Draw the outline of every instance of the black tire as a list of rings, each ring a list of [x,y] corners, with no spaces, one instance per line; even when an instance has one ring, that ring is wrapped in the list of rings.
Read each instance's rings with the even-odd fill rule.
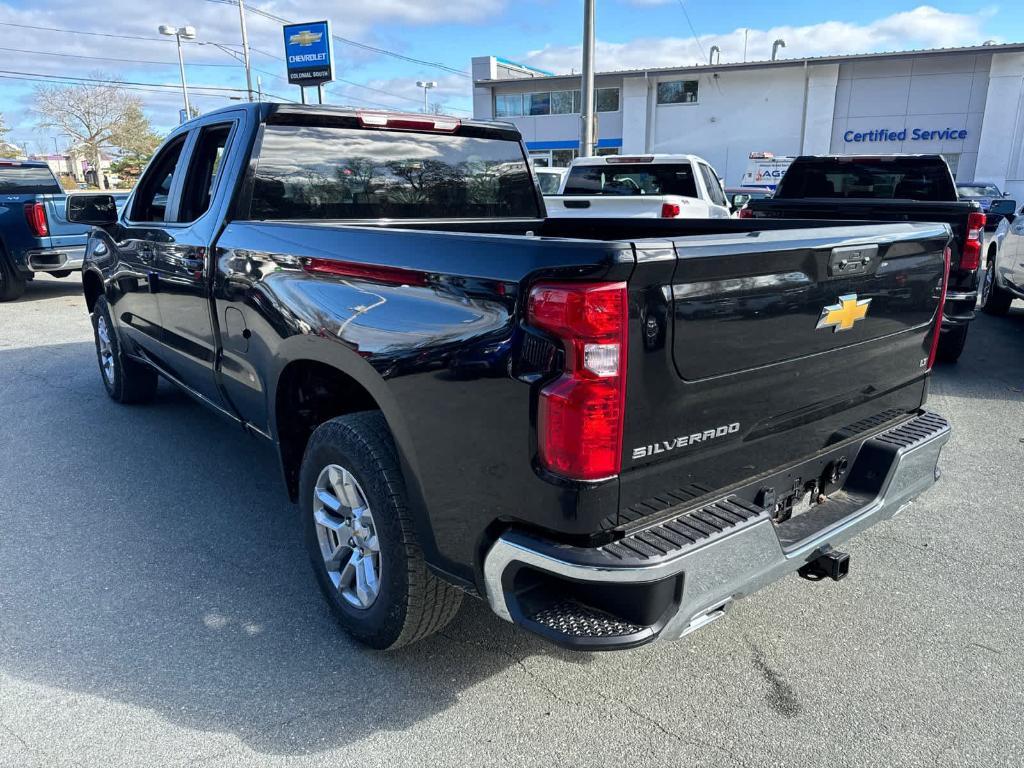
[[[994,316],[1005,316],[1008,312],[1014,296],[999,286],[995,276],[995,268],[996,254],[995,250],[990,250],[986,264],[986,269],[983,280],[981,292],[981,310],[987,314]]]
[[[376,649],[394,649],[417,641],[441,629],[451,621],[461,604],[462,592],[433,574],[428,568],[415,535],[403,479],[392,438],[384,417],[378,412],[361,412],[332,419],[318,427],[309,440],[301,467],[299,489],[305,541],[318,583],[339,623],[356,640]],[[379,549],[379,591],[369,607],[358,607],[349,603],[332,580],[326,564],[314,516],[314,497],[317,481],[331,464],[344,468],[354,477],[371,512]]]
[[[940,335],[936,356],[936,363],[955,364],[961,356],[965,346],[969,326],[965,324],[953,328]]]
[[[109,396],[114,400],[123,404],[143,403],[151,401],[155,395],[158,383],[158,373],[148,366],[124,355],[111,316],[109,305],[105,297],[101,295],[96,301],[92,314],[92,320],[97,357],[102,381]],[[105,348],[104,343],[101,339],[101,331],[105,328],[110,347]]]
[[[14,301],[24,294],[26,286],[26,281],[25,277],[10,260],[5,250],[0,246],[0,302]]]
[[[48,273],[51,276],[57,278],[66,278],[72,274],[72,270],[59,270],[55,271],[52,271]]]

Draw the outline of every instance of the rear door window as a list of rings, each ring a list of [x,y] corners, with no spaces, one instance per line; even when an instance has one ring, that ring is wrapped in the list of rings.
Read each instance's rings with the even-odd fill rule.
[[[570,170],[563,191],[564,195],[618,195],[625,196],[648,195],[674,195],[697,198],[698,194],[692,165],[688,163],[666,164],[622,163],[621,164],[577,165]]]
[[[0,194],[6,195],[25,194],[41,195],[46,194],[58,194],[63,191],[49,167],[41,166],[28,166],[15,163],[8,164],[0,162]]]
[[[456,135],[281,124],[265,126],[254,182],[250,216],[254,219],[329,219],[334,220],[456,218],[539,218],[540,212],[536,190],[523,149],[517,141]]]
[[[709,197],[715,204],[723,206],[727,204],[726,198],[716,174],[707,164],[701,164],[700,166],[705,185],[707,189]]]
[[[182,199],[177,218],[178,222],[193,222],[208,210],[215,190],[221,165],[234,123],[226,123],[202,127],[192,152],[184,187]]]

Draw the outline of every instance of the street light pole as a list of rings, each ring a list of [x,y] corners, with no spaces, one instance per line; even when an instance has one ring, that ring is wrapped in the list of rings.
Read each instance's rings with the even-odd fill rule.
[[[437,86],[437,81],[417,81],[417,86],[423,89],[424,94],[423,113],[429,113],[429,107],[428,94],[429,90]]]
[[[582,95],[582,109],[581,144],[580,155],[584,157],[593,156],[595,140],[595,99],[594,86],[595,82],[594,67],[595,25],[595,0],[585,0],[584,11],[583,52],[583,67],[581,87]]]
[[[253,101],[253,89],[249,47],[245,14],[244,0],[238,0],[240,18],[244,65],[246,74],[248,101]]]
[[[185,69],[181,42],[182,38],[189,40],[195,39],[196,35],[196,31],[194,27],[188,25],[178,28],[171,25],[161,25],[158,31],[162,34],[176,37],[180,75],[181,79],[186,120],[190,119],[192,115],[188,93]]]

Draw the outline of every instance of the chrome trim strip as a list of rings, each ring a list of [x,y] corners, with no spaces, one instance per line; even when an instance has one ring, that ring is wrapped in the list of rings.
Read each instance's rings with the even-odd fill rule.
[[[875,524],[897,515],[917,496],[936,482],[936,469],[942,446],[948,441],[951,429],[947,428],[897,454],[876,498],[856,513],[847,517],[788,551],[783,549],[771,521],[767,518],[685,551],[676,558],[646,566],[604,566],[583,565],[554,558],[500,537],[489,550],[484,561],[484,578],[487,600],[496,614],[507,621],[513,621],[504,593],[502,577],[507,567],[516,562],[574,580],[610,583],[646,583],[684,573],[683,594],[678,610],[658,637],[666,639],[676,639],[710,622],[708,615],[798,569],[816,552],[826,546],[836,546]]]
[[[973,301],[977,299],[977,291],[947,291],[945,299],[955,301],[969,300]]]

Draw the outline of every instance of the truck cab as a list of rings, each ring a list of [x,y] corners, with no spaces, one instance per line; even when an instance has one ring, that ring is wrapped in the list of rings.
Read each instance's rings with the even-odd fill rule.
[[[654,154],[650,155],[605,156],[578,158],[571,163],[559,195],[547,197],[548,214],[557,217],[685,218],[727,218],[731,211],[721,180],[709,163],[695,155]]]

